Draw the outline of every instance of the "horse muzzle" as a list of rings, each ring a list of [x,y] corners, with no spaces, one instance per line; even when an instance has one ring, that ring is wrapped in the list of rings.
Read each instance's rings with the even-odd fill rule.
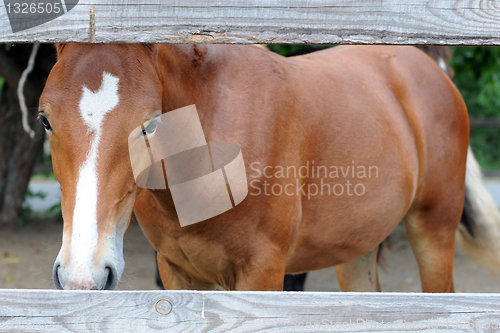
[[[55,262],[53,269],[53,280],[55,285],[58,289],[71,290],[112,290],[116,289],[124,269],[123,247],[108,246],[105,251],[101,252],[97,255],[90,250],[85,256],[72,256],[70,252],[65,249],[64,243]]]
[[[59,261],[56,261],[53,269],[53,280],[57,289],[72,290],[113,290],[117,287],[121,273],[118,270],[115,265],[109,264],[99,268],[100,269],[91,269],[87,271],[80,269],[76,267],[68,274],[67,270],[61,265]]]

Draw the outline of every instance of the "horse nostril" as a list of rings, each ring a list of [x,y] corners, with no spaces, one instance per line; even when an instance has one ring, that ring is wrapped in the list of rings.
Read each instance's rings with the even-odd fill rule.
[[[107,277],[106,282],[104,288],[104,290],[112,290],[116,288],[116,287],[114,284],[114,276],[112,267],[106,266],[105,269],[107,272]]]
[[[57,289],[63,289],[63,287],[60,281],[59,276],[59,271],[60,265],[56,265],[54,268],[53,273],[53,279],[54,285],[55,285]]]

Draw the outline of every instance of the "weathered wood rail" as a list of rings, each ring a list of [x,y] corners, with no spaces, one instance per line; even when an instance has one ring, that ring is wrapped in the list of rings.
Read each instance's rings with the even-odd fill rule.
[[[68,13],[35,27],[14,33],[9,22],[7,10],[12,12],[13,7],[6,7],[4,3],[41,2],[33,0],[5,0],[0,6],[0,42],[162,42],[185,43],[321,43],[338,44],[360,43],[375,44],[435,44],[458,45],[500,45],[500,0],[414,0],[408,1],[390,0],[386,1],[336,0],[153,0],[81,0]],[[66,0],[66,4],[78,2],[76,0]],[[47,2],[58,2],[61,0],[43,0]]]
[[[338,293],[316,292],[234,292],[214,291],[210,292],[194,291],[97,291],[93,292],[45,290],[0,290],[0,332],[151,332],[316,332],[321,331],[384,332],[395,331],[498,332],[500,323],[500,294],[448,294],[396,293]]]

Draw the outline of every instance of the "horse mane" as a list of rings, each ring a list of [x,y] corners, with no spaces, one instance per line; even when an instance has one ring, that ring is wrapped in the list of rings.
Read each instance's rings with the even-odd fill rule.
[[[449,63],[452,56],[452,49],[448,46],[442,46],[422,45],[418,45],[417,48],[424,52],[434,60],[447,75],[448,75],[452,80],[454,76],[454,72]],[[445,69],[441,67],[445,65]]]

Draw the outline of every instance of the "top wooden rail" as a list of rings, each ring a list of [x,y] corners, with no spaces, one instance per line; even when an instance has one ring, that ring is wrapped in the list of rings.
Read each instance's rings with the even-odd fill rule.
[[[0,5],[0,42],[124,42],[128,43],[149,42],[190,43],[267,43],[320,44],[426,44],[449,45],[500,45],[500,0],[377,0],[373,1],[351,0],[136,0],[65,0],[65,9],[71,9],[65,14],[29,29],[13,32],[8,16],[10,10],[12,20],[28,21],[45,20],[37,13],[16,17],[13,12],[17,4],[41,4],[42,11],[47,10],[46,2],[58,3],[62,0],[4,0]]]

